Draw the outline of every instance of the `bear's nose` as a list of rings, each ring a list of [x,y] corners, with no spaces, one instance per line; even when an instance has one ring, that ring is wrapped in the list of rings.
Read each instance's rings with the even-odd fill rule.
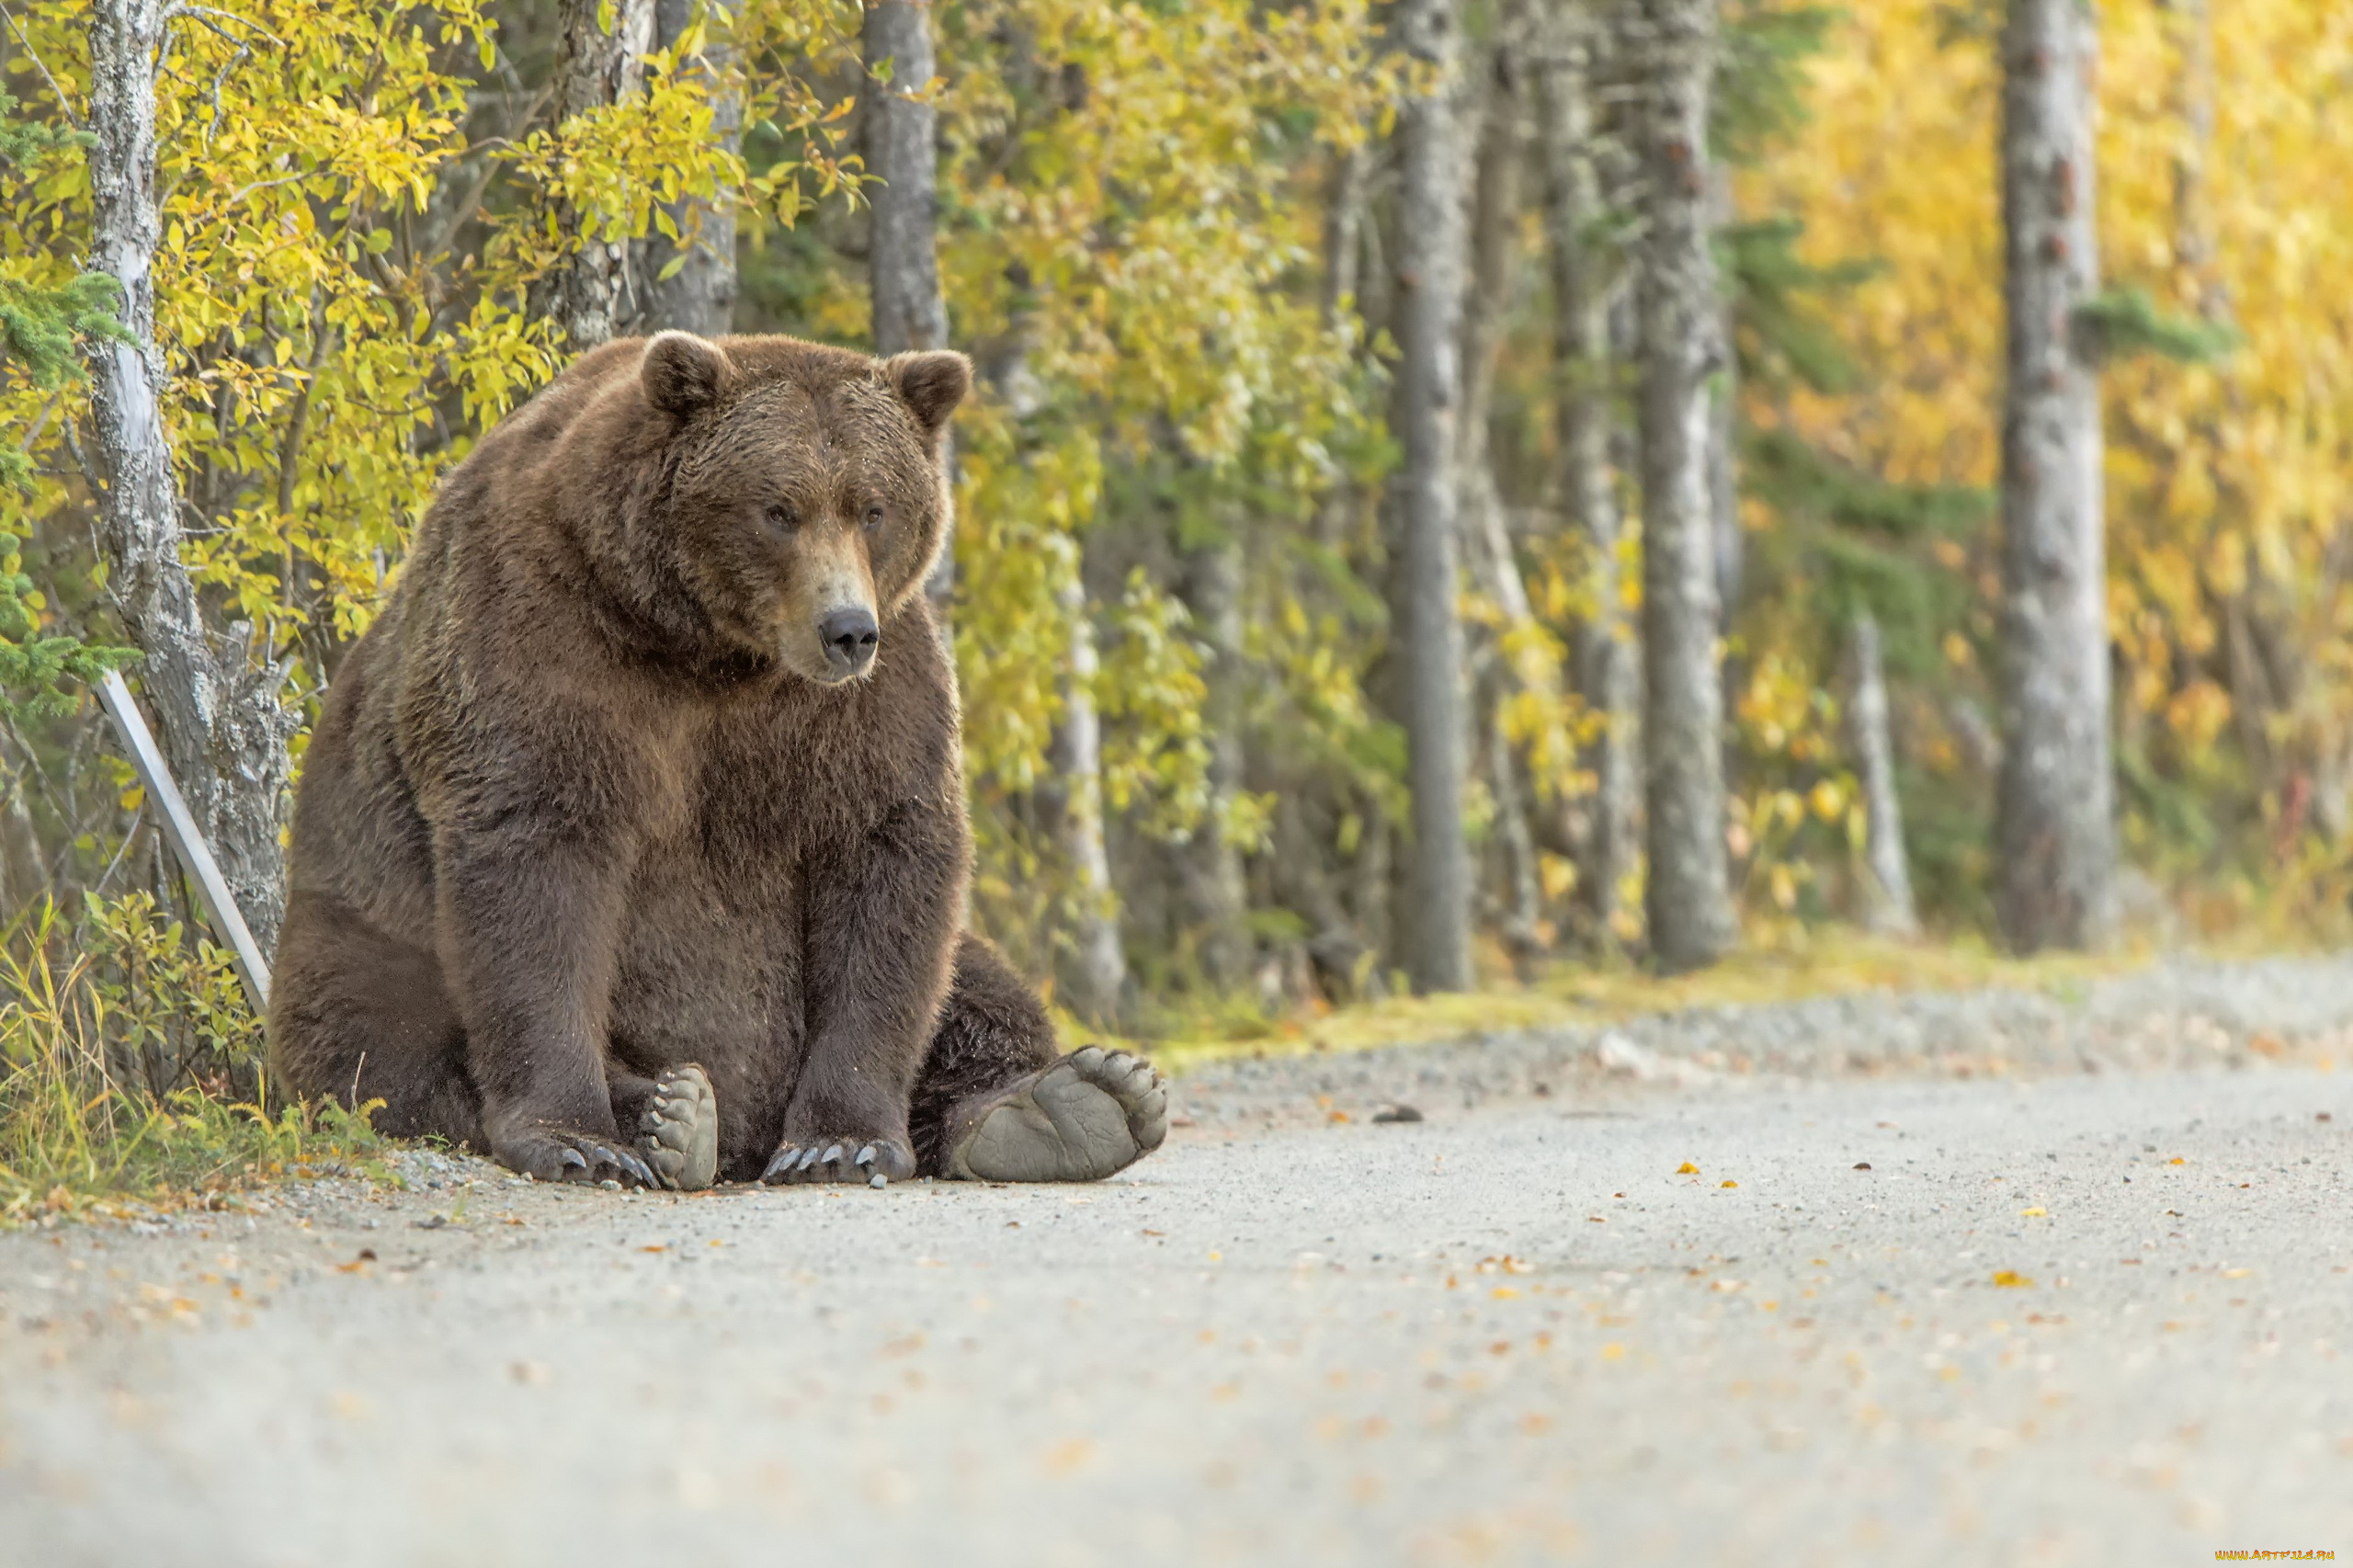
[[[863,608],[854,608],[836,610],[824,618],[818,629],[828,665],[846,676],[860,673],[871,663],[879,643],[879,629],[872,613]]]

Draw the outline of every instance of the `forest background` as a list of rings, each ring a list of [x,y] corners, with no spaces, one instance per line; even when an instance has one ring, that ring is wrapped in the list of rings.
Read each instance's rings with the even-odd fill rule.
[[[1146,1035],[1209,1026],[1244,1034],[1382,994],[1700,964],[1855,925],[1897,938],[2033,947],[2341,935],[2353,821],[2353,662],[2346,639],[2353,423],[2353,14],[2301,0],[1892,0],[1844,8],[1752,0],[973,0],[927,6],[811,0],[240,0],[229,5],[6,0],[0,19],[0,908],[9,913],[8,1094],[100,1079],[159,1096],[235,1086],[257,1028],[88,685],[118,667],[140,688],[258,934],[272,934],[284,783],[338,662],[381,605],[438,478],[581,347],[657,327],[788,333],[884,351],[944,343],[974,356],[980,386],[956,429],[959,529],[935,588],[953,629],[979,862],[972,916],[1079,1018]],[[2093,882],[2055,922],[2032,915],[2026,733],[2038,668],[2085,699],[2090,746],[2040,787],[2094,802]],[[2073,516],[2002,483],[2021,351],[2059,355],[2091,421],[2089,502]],[[2086,52],[2075,154],[2043,161],[2087,229],[2017,252],[2035,28]],[[2096,568],[2071,670],[2025,610],[2014,547],[2040,505]],[[2021,347],[2015,299],[2037,256],[2074,269],[2063,331]],[[156,128],[146,195],[114,124],[142,60]],[[161,423],[142,504],[122,394],[146,366]]]

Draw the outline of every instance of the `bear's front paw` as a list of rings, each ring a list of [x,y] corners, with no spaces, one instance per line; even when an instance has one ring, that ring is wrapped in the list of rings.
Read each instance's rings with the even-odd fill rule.
[[[507,1168],[540,1180],[596,1185],[610,1180],[625,1187],[653,1187],[660,1185],[654,1173],[637,1153],[619,1143],[618,1140],[542,1127],[512,1135],[494,1142],[493,1156]]]
[[[916,1165],[910,1146],[897,1138],[819,1137],[785,1139],[763,1174],[762,1180],[769,1185],[860,1182],[878,1187],[913,1176]]]

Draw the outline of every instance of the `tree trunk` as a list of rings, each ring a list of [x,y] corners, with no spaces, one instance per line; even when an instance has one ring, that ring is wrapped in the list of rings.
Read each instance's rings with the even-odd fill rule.
[[[1850,631],[1850,699],[1847,715],[1868,818],[1863,883],[1863,925],[1872,933],[1908,938],[1918,934],[1918,922],[1911,884],[1895,775],[1888,697],[1885,684],[1879,628],[1870,613],[1858,615]]]
[[[91,340],[92,421],[104,483],[98,487],[99,543],[108,568],[108,586],[131,641],[143,654],[140,679],[158,722],[165,757],[252,932],[266,951],[274,948],[286,898],[278,827],[290,767],[288,744],[298,720],[277,698],[282,676],[249,631],[217,642],[207,631],[193,583],[181,560],[180,499],[162,411],[168,382],[155,335],[152,266],[161,232],[154,177],[154,79],[168,9],[160,0],[98,0],[91,15],[93,268],[113,276],[123,289],[119,317],[133,341]]]
[[[1526,979],[1542,949],[1540,882],[1518,758],[1503,723],[1503,704],[1514,691],[1534,689],[1541,699],[1557,704],[1560,693],[1540,661],[1514,660],[1506,638],[1533,619],[1490,455],[1489,423],[1503,324],[1514,307],[1520,175],[1526,132],[1521,76],[1530,40],[1523,6],[1506,6],[1494,39],[1478,62],[1483,96],[1476,119],[1477,157],[1468,237],[1470,286],[1464,302],[1461,337],[1462,391],[1457,466],[1460,542],[1471,583],[1494,605],[1502,624],[1491,631],[1472,631],[1473,727],[1494,813],[1492,841],[1499,856],[1500,886],[1494,900],[1517,972]]]
[[[649,330],[676,329],[713,337],[732,331],[737,290],[736,221],[733,200],[724,195],[711,201],[688,199],[675,205],[673,219],[695,237],[681,259],[676,248],[659,240],[648,246],[643,325]],[[730,152],[740,152],[742,138],[742,88],[732,31],[737,0],[702,0],[708,32],[697,69],[708,92],[714,138]],[[697,9],[697,0],[654,0],[654,42],[658,49],[676,45]],[[661,275],[672,260],[678,260],[677,270],[665,278]]]
[[[1392,23],[1400,48],[1435,71],[1427,91],[1406,100],[1397,120],[1403,167],[1397,280],[1402,303],[1396,422],[1404,456],[1396,490],[1401,542],[1394,649],[1406,732],[1414,831],[1406,868],[1401,958],[1416,992],[1457,991],[1471,986],[1471,859],[1462,821],[1469,719],[1458,604],[1455,471],[1460,396],[1459,334],[1463,293],[1466,161],[1458,125],[1460,23],[1454,0],[1399,0]]]
[[[2227,283],[2219,267],[2219,247],[2215,241],[2208,174],[2215,139],[2216,97],[2215,37],[2209,0],[2161,0],[2174,19],[2171,27],[2181,58],[2177,106],[2182,125],[2173,161],[2175,256],[2186,290],[2202,320],[2217,324],[2229,324],[2234,315]]]
[[[655,0],[561,0],[560,38],[551,84],[551,111],[558,127],[595,110],[632,99],[643,91],[643,59],[654,40]],[[536,300],[575,355],[586,352],[611,339],[631,313],[630,246],[624,242],[609,243],[580,233],[581,217],[566,204],[554,214],[558,229],[574,248],[539,285]]]
[[[2101,415],[2096,370],[2075,328],[2075,312],[2097,290],[2094,202],[2095,22],[2081,0],[2011,0],[2003,40],[2004,88],[2001,153],[2006,252],[2007,368],[2003,452],[2005,762],[1997,807],[1997,908],[2004,937],[2015,950],[2097,946],[2111,937],[2116,919],[2109,641],[2106,631]]]
[[[866,167],[882,182],[870,189],[871,221],[869,249],[873,339],[878,355],[948,347],[949,328],[937,261],[937,135],[935,108],[916,97],[938,74],[927,5],[901,0],[881,0],[865,10],[862,41],[869,85],[864,133]],[[944,627],[954,584],[953,517],[926,588]],[[956,472],[952,444],[942,455],[948,472]],[[887,84],[876,75],[888,65]]]
[[[1721,303],[1711,244],[1707,148],[1708,105],[1717,42],[1717,0],[1647,0],[1642,7],[1645,65],[1642,141],[1646,222],[1638,282],[1642,365],[1640,412],[1643,506],[1644,735],[1648,858],[1647,909],[1651,949],[1663,967],[1674,971],[1711,964],[1738,936],[1728,892],[1722,746],[1722,697],[1717,651],[1719,619],[1710,480],[1711,377],[1722,362]]]
[[[1370,148],[1361,143],[1340,154],[1334,171],[1333,188],[1326,208],[1323,241],[1324,277],[1320,301],[1320,316],[1327,331],[1338,323],[1341,312],[1354,303],[1357,293],[1361,249],[1359,233],[1364,214],[1370,164]]]
[[[1555,314],[1554,365],[1561,494],[1570,526],[1582,545],[1593,609],[1576,642],[1576,678],[1586,699],[1603,721],[1586,759],[1597,780],[1579,869],[1580,889],[1599,942],[1610,942],[1623,883],[1638,861],[1640,670],[1623,605],[1620,572],[1620,522],[1610,449],[1612,424],[1609,263],[1594,237],[1604,211],[1596,153],[1595,84],[1606,37],[1586,0],[1552,0],[1553,26],[1538,84],[1541,143],[1546,173],[1545,222]]]
[[[1069,623],[1071,642],[1063,682],[1063,718],[1054,738],[1054,762],[1062,801],[1057,830],[1071,886],[1074,918],[1071,948],[1063,967],[1063,991],[1074,1014],[1101,1027],[1120,1017],[1127,975],[1105,835],[1100,725],[1092,688],[1099,666],[1082,574],[1074,565],[1069,580],[1058,596]]]
[[[1207,657],[1202,673],[1208,692],[1204,721],[1210,750],[1208,817],[1179,851],[1186,923],[1198,934],[1199,960],[1204,978],[1220,989],[1239,985],[1248,975],[1253,946],[1246,921],[1247,897],[1241,853],[1223,831],[1223,823],[1244,784],[1243,551],[1231,533],[1187,554],[1181,585],[1195,633]]]
[[[1711,380],[1709,472],[1712,543],[1721,629],[1728,633],[1738,606],[1745,563],[1745,540],[1739,521],[1738,476],[1739,381],[1731,293],[1725,290],[1721,296],[1716,325],[1722,340],[1716,371]],[[1710,222],[1711,233],[1721,233],[1736,221],[1730,171],[1720,165],[1711,168],[1710,183]]]

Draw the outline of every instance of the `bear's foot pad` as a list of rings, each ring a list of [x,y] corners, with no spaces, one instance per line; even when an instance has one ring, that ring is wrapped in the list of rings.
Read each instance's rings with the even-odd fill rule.
[[[1125,1168],[1158,1147],[1166,1136],[1168,1092],[1165,1081],[1150,1062],[1123,1051],[1110,1052],[1090,1045],[974,1104],[954,1119],[962,1134],[954,1141],[945,1163],[950,1175],[1000,1182],[1074,1182],[1101,1179]]]
[[[719,1117],[714,1092],[701,1067],[689,1064],[673,1069],[656,1080],[654,1096],[642,1117],[636,1142],[637,1152],[665,1187],[676,1190],[702,1190],[712,1187],[717,1176]]]

